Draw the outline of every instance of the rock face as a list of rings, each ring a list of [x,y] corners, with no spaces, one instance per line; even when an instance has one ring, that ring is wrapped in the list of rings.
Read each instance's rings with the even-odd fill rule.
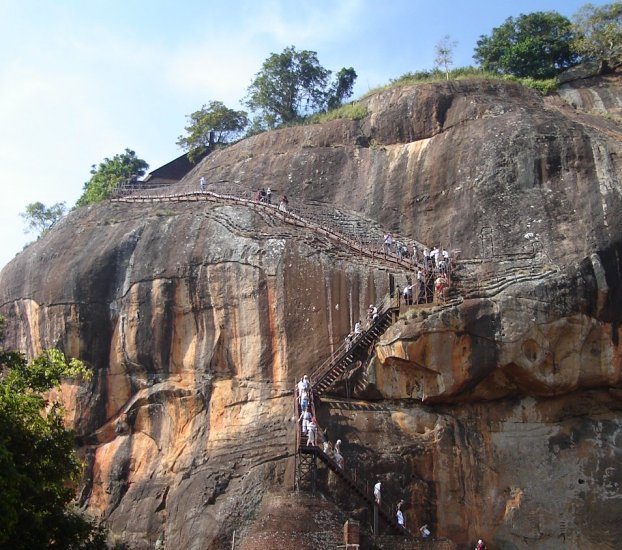
[[[212,191],[248,196],[259,186],[271,186],[275,195],[287,194],[292,208],[313,207],[320,223],[329,218],[346,230],[354,224],[369,238],[385,227],[411,240],[448,247],[456,260],[454,298],[447,304],[405,309],[344,388],[340,399],[324,400],[318,418],[331,439],[342,438],[347,467],[367,479],[382,478],[388,500],[405,499],[406,526],[429,525],[434,534],[465,548],[480,536],[500,548],[615,548],[622,534],[619,524],[622,384],[620,359],[622,200],[620,128],[615,120],[567,106],[559,97],[545,98],[516,84],[487,81],[460,81],[386,90],[365,100],[369,114],[361,121],[341,120],[262,134],[210,155],[170,192],[192,192],[203,175]],[[4,268],[0,275],[0,311],[7,319],[7,344],[33,354],[53,345],[88,362],[97,372],[91,384],[66,383],[62,393],[85,460],[85,481],[80,498],[83,507],[106,518],[115,534],[134,548],[152,548],[158,539],[183,548],[230,548],[233,530],[245,549],[277,538],[282,548],[300,548],[294,526],[275,535],[271,515],[282,509],[293,479],[294,430],[292,389],[297,378],[314,370],[339,345],[356,320],[389,291],[389,273],[400,283],[408,274],[378,260],[372,262],[311,228],[288,224],[265,209],[223,202],[108,203],[76,210]],[[347,514],[359,506],[329,475],[322,490]],[[619,79],[607,77],[592,94],[621,99]],[[344,518],[332,510],[325,521],[339,523]],[[279,488],[279,497],[263,496]]]

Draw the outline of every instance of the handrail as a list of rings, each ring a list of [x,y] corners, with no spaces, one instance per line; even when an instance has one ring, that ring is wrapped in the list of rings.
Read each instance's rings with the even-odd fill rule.
[[[355,336],[354,340],[349,343],[343,342],[340,347],[329,356],[325,360],[312,374],[314,380],[316,381],[314,385],[322,381],[325,376],[337,365],[346,358],[349,353],[355,353],[358,346],[367,334],[376,326],[383,321],[390,312],[391,308],[391,298],[388,293],[383,299],[381,303],[381,310],[379,309],[379,316],[376,322],[372,322],[366,330]]]
[[[317,431],[317,445],[313,448],[313,452],[329,467],[349,482],[354,487],[361,497],[369,503],[378,506],[379,511],[385,521],[391,526],[404,534],[410,534],[409,531],[399,525],[393,516],[393,506],[387,504],[386,500],[382,500],[379,506],[375,501],[375,497],[372,490],[367,486],[363,485],[344,468],[340,467],[335,460],[322,450],[322,445],[325,440],[323,431],[317,421],[312,391],[309,391],[309,406],[312,416],[316,419]],[[301,441],[301,426],[298,419],[300,414],[298,385],[296,384],[293,394],[294,396],[294,409],[296,412],[296,445],[297,453],[303,449],[310,448]]]
[[[408,271],[412,271],[423,268],[427,274],[426,266],[418,262],[414,254],[408,259],[388,251],[381,244],[380,239],[375,239],[376,247],[372,246],[372,241],[360,239],[356,240],[344,234],[340,227],[336,226],[329,228],[322,224],[311,221],[289,210],[285,211],[279,209],[277,204],[268,203],[229,194],[221,194],[210,191],[191,191],[164,195],[149,195],[135,194],[116,197],[109,199],[113,202],[159,202],[189,200],[201,200],[226,201],[261,208],[281,218],[286,222],[290,223],[294,220],[342,245],[347,246],[358,253],[367,257],[397,266]],[[451,285],[451,261],[446,269],[449,284]],[[417,241],[413,241],[416,245],[421,246]],[[309,213],[308,207],[304,212]]]

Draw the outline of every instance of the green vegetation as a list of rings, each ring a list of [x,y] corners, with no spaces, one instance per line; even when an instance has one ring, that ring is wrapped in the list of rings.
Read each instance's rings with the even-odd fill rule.
[[[614,67],[622,62],[622,2],[615,2],[598,8],[588,4],[582,7],[574,18],[574,24],[567,18],[553,11],[522,14],[516,18],[510,17],[487,36],[481,35],[474,52],[474,58],[480,65],[451,69],[456,44],[447,34],[435,45],[435,69],[411,72],[391,80],[389,84],[367,91],[360,100],[395,86],[439,82],[443,80],[475,78],[511,80],[546,94],[555,91],[557,85],[555,78],[559,73],[585,60],[600,61],[603,68]],[[367,110],[357,101],[342,106],[343,101],[350,96],[357,76],[353,68],[343,68],[336,75],[333,84],[329,83],[331,72],[320,65],[315,52],[307,50],[298,51],[292,45],[279,54],[272,53],[264,62],[248,89],[246,104],[256,115],[246,128],[246,137],[274,128],[307,123],[325,122],[339,118],[360,119],[367,115]]]
[[[558,83],[556,79],[547,79],[541,80],[530,78],[520,78],[509,75],[501,75],[489,72],[477,67],[470,66],[457,68],[449,71],[449,79],[454,80],[475,79],[498,80],[509,80],[534,89],[546,94],[555,91]],[[430,71],[419,71],[407,73],[397,78],[390,81],[390,84],[370,90],[362,97],[366,97],[397,86],[406,86],[430,83],[438,83],[446,81],[446,74],[438,68]]]
[[[595,61],[601,64],[601,72],[605,72],[622,63],[622,2],[614,2],[614,3],[596,7],[591,4],[583,5],[573,18],[576,37],[574,43],[574,49],[586,60]]]
[[[244,130],[248,124],[247,112],[243,111],[236,111],[226,107],[221,101],[210,101],[209,106],[203,105],[201,109],[188,116],[189,124],[185,127],[186,135],[178,138],[177,145],[186,151],[191,162],[195,161],[208,150],[212,150],[219,145],[225,145],[239,136]]]
[[[84,184],[83,193],[76,203],[78,207],[103,201],[110,197],[115,189],[119,188],[124,182],[130,182],[136,180],[144,175],[149,166],[145,161],[137,157],[135,152],[127,148],[124,153],[115,155],[112,159],[106,158],[97,167],[93,164],[90,172],[92,176],[89,181]]]
[[[247,105],[251,110],[259,113],[252,131],[262,127],[271,128],[297,121],[314,112],[323,111],[330,107],[338,107],[344,99],[350,96],[357,75],[352,68],[344,68],[340,70],[334,83],[329,85],[330,71],[321,66],[318,61],[316,52],[306,50],[298,51],[291,45],[279,54],[273,54],[265,61],[248,89]]]
[[[481,36],[477,42],[474,57],[481,65],[484,70],[500,74],[507,74],[519,77],[527,77],[543,79],[555,77],[559,72],[579,63],[579,56],[572,48],[574,34],[571,22],[566,18],[555,12],[535,12],[515,18],[510,17],[500,27],[494,28],[490,36]]]
[[[456,42],[446,35],[435,45],[435,69],[410,72],[364,94],[360,100],[393,87],[471,78],[511,80],[546,94],[554,92],[557,86],[555,78],[559,73],[583,61],[599,62],[601,73],[622,64],[622,1],[596,7],[586,3],[575,15],[572,22],[555,11],[530,13],[508,18],[488,36],[481,36],[474,51],[474,58],[480,65],[451,69]],[[209,149],[232,142],[242,136],[249,137],[270,129],[308,123],[319,123],[341,118],[357,120],[367,117],[367,109],[358,101],[342,105],[351,95],[357,75],[353,68],[343,68],[331,78],[332,72],[321,66],[314,51],[296,49],[291,45],[279,53],[272,53],[264,62],[248,88],[245,103],[255,115],[250,122],[246,112],[230,109],[221,102],[213,101],[188,116],[186,134],[178,137],[177,144],[188,152],[188,156],[193,162]],[[92,178],[84,184],[84,193],[77,202],[77,206],[103,201],[124,182],[144,175],[148,165],[127,148],[124,153],[91,168]],[[43,232],[50,227],[42,222],[58,204],[47,209],[40,202],[28,206],[24,216],[33,228]]]
[[[555,92],[559,83],[556,78],[544,79],[536,79],[528,77],[524,78],[520,78],[511,76],[504,76],[504,80],[508,80],[517,82],[526,87],[534,89],[545,95]]]
[[[62,410],[59,404],[45,399],[44,394],[59,385],[63,377],[88,377],[91,373],[77,360],[68,361],[60,351],[55,349],[47,350],[29,364],[21,353],[1,348],[0,353],[0,486],[0,547],[15,550],[58,548],[68,549],[105,548],[105,534],[100,526],[86,519],[71,507],[70,503],[74,496],[74,486],[82,469],[73,451],[73,433],[64,428]],[[3,332],[3,319],[0,318],[0,340]]]
[[[326,109],[329,110],[337,109],[342,105],[343,100],[351,96],[354,83],[357,77],[356,73],[352,67],[348,68],[342,68],[337,74],[334,82],[326,93]]]
[[[309,119],[309,123],[322,123],[337,119],[344,119],[359,120],[364,118],[368,113],[367,108],[362,104],[358,102],[354,102],[325,112],[312,115]]]
[[[44,234],[58,221],[63,217],[66,212],[66,207],[65,202],[57,203],[49,207],[40,202],[31,203],[26,206],[26,211],[20,214],[27,224],[25,232],[36,231],[38,238]]]

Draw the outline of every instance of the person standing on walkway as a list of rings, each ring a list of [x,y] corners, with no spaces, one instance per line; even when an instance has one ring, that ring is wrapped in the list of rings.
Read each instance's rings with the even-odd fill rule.
[[[402,510],[403,500],[400,500],[400,501],[397,506],[396,518],[397,522],[402,528],[406,526],[405,525],[404,516]]]
[[[300,404],[301,410],[304,410],[308,408],[309,402],[309,392],[307,389],[303,389],[301,393],[300,394],[300,398],[299,402]]]
[[[309,424],[312,419],[312,416],[310,412],[307,408],[304,408],[299,418],[299,422],[302,422],[302,433],[304,434],[308,434],[308,430]]]
[[[381,483],[379,480],[374,486],[374,496],[376,504],[379,506],[381,505]]]
[[[285,212],[289,211],[288,210],[288,200],[285,194],[281,198],[281,200],[279,206],[279,210]]]
[[[199,182],[200,192],[205,192],[206,184],[205,179],[202,175]]]
[[[385,253],[388,254],[391,252],[391,249],[393,241],[392,234],[388,233],[384,235],[384,243]]]
[[[340,439],[336,441],[334,448],[334,457],[335,461],[340,468],[344,470],[344,459],[340,449],[341,444],[341,440]]]
[[[272,192],[270,187],[269,186],[266,190],[266,202],[269,204],[271,204],[271,200]]]
[[[312,417],[307,427],[307,436],[308,434],[307,442],[307,446],[317,446],[317,424],[315,418],[316,417]]]

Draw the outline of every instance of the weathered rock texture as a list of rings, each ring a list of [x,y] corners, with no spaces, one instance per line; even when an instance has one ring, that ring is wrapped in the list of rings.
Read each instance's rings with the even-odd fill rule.
[[[369,115],[361,121],[342,120],[261,134],[208,156],[174,191],[193,190],[203,174],[212,188],[248,195],[261,184],[288,195],[291,206],[311,203],[328,214],[335,205],[422,243],[446,245],[460,259],[454,278],[461,297],[444,306],[406,311],[381,339],[374,355],[344,387],[359,400],[326,401],[319,416],[331,439],[342,438],[348,468],[357,468],[367,479],[383,478],[387,498],[405,499],[407,526],[429,523],[434,533],[465,547],[481,536],[500,548],[614,548],[621,536],[620,458],[622,390],[620,364],[622,201],[620,128],[614,118],[597,117],[509,82],[467,81],[391,89],[366,99]],[[3,269],[0,275],[0,311],[7,319],[7,344],[32,354],[55,345],[91,364],[97,373],[91,384],[67,384],[63,391],[86,465],[81,504],[106,518],[116,534],[135,548],[151,548],[159,537],[171,548],[230,548],[233,529],[249,549],[262,540],[278,540],[281,548],[300,548],[296,533],[273,532],[271,490],[291,488],[294,450],[291,388],[302,373],[311,372],[341,341],[355,320],[388,291],[388,268],[359,258],[310,230],[287,225],[262,210],[200,202],[170,204],[104,204],[75,211]],[[361,506],[328,476],[325,491],[346,514]],[[600,80],[591,93],[621,101],[619,79]],[[343,518],[331,512],[336,532]]]

